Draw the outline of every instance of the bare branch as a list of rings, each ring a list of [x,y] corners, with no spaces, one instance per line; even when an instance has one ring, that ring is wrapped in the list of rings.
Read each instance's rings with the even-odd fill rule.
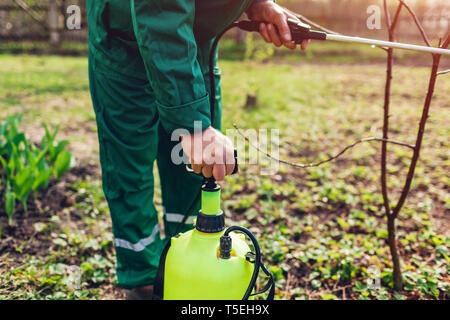
[[[387,4],[387,0],[383,0],[383,8],[384,8],[386,24],[389,31],[391,29],[391,25],[392,25],[391,19]]]
[[[446,49],[450,44],[450,33],[448,33],[445,40],[444,39],[444,44],[443,42],[441,46],[440,44],[440,48]]]
[[[414,176],[415,169],[418,161],[425,128],[426,122],[428,118],[429,111],[433,95],[436,81],[437,77],[437,72],[439,65],[441,55],[433,55],[433,64],[430,76],[428,90],[425,101],[417,135],[414,152],[412,158],[407,175],[405,184],[403,188],[399,199],[397,204],[393,210],[392,215],[394,219],[397,217],[405,201],[410,189],[412,180]]]
[[[414,176],[415,169],[418,161],[426,123],[427,120],[437,78],[439,65],[440,61],[441,55],[437,54],[433,54],[433,63],[429,81],[428,91],[426,97],[421,118],[420,121],[414,151],[410,166],[407,174],[406,181],[397,204],[394,209],[392,213],[394,220],[398,215],[405,201],[410,189],[412,180]],[[447,48],[450,44],[450,32],[440,47],[443,48]]]
[[[346,147],[337,154],[319,162],[315,163],[310,163],[306,164],[296,163],[277,158],[264,151],[256,145],[251,142],[247,136],[243,134],[241,130],[234,124],[233,126],[242,137],[255,149],[269,158],[278,162],[286,164],[294,167],[303,168],[317,167],[325,163],[329,162],[338,158],[347,151],[357,145],[365,142],[378,141],[390,143],[410,148],[410,149],[414,150],[415,148],[414,146],[409,144],[393,140],[384,139],[382,138],[372,137],[361,139]]]
[[[403,4],[401,1],[398,6],[395,14],[394,19],[390,27],[390,29],[389,31],[393,33],[397,25],[397,23],[399,19],[399,15],[403,6]]]
[[[393,57],[393,49],[391,48],[386,49],[387,57],[386,78],[383,111],[383,139],[386,139],[382,143],[381,149],[380,166],[381,176],[380,174],[382,196],[386,215],[391,214],[390,203],[388,194],[387,179],[387,141],[389,138],[389,130],[390,104],[391,86],[394,60]],[[390,15],[387,3],[387,0],[384,0],[383,2],[388,32],[389,41],[395,41],[394,36],[395,28],[396,28],[400,12],[403,5],[400,1],[398,5],[393,21],[391,21]]]
[[[393,67],[393,49],[389,48],[387,51],[387,64],[386,77],[385,90],[383,112],[383,137],[384,141],[382,142],[381,151],[381,159],[380,163],[381,175],[381,185],[383,200],[384,205],[386,214],[390,214],[390,204],[388,195],[387,184],[387,169],[387,141],[389,137],[389,125],[390,101],[391,87]],[[389,29],[389,37],[391,41],[393,38],[393,29]]]
[[[412,17],[424,41],[427,45],[427,46],[431,46],[431,43],[423,28],[423,27],[414,11],[406,4],[404,0],[399,0],[402,4],[408,11]]]

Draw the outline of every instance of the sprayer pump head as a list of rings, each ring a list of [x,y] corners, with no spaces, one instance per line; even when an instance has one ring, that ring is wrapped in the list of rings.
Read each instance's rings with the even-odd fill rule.
[[[220,190],[220,184],[219,186],[213,176],[209,178],[204,178],[204,181],[202,187],[202,191],[211,192],[215,192]]]

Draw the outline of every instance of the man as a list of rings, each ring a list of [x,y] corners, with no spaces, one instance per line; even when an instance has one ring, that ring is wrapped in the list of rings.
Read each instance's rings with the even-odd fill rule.
[[[98,129],[103,188],[110,209],[117,259],[117,273],[119,285],[130,290],[128,298],[139,299],[150,298],[161,252],[166,241],[160,238],[157,213],[153,203],[154,185],[153,164],[156,159],[160,178],[166,240],[173,236],[185,213],[192,204],[201,185],[202,177],[186,172],[184,164],[176,165],[171,159],[171,151],[178,141],[171,141],[171,135],[177,129],[184,129],[186,134],[181,136],[183,150],[192,164],[195,172],[221,180],[234,170],[233,145],[220,131],[221,122],[220,71],[215,67],[216,89],[214,119],[211,119],[209,98],[210,86],[208,75],[209,69],[209,55],[214,38],[245,11],[251,20],[266,22],[260,24],[260,32],[265,41],[295,49],[286,20],[292,16],[272,1],[233,0],[88,0],[89,46],[89,68],[90,88]],[[193,141],[198,138],[203,141],[201,150],[193,150]],[[201,132],[194,133],[194,121],[201,121]],[[214,155],[213,159],[203,151],[213,145]],[[192,227],[193,220],[189,218],[183,231]],[[196,214],[199,208],[198,203],[192,213]]]

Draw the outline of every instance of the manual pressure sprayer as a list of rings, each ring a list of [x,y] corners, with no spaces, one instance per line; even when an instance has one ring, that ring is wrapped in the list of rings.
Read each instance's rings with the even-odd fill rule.
[[[162,253],[154,288],[154,299],[175,300],[246,300],[251,296],[263,293],[269,290],[267,300],[273,300],[275,291],[275,282],[273,276],[263,263],[258,242],[252,233],[247,229],[239,226],[225,227],[225,217],[220,204],[221,188],[213,177],[205,178],[201,190],[201,207],[196,220],[194,229],[174,236],[168,243]],[[264,288],[259,293],[253,293],[260,269],[264,272],[269,280]],[[249,236],[254,248],[254,252],[251,251],[245,240],[245,235]],[[235,166],[233,174],[238,171],[237,153],[235,149]]]

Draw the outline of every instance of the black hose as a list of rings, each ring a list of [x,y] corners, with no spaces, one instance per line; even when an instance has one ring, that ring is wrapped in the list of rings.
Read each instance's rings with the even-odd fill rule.
[[[196,196],[193,202],[190,207],[185,214],[182,221],[179,224],[175,233],[175,235],[179,234],[182,228],[185,224],[188,218],[191,214],[193,211],[198,201],[200,200],[201,196],[201,189]]]
[[[261,294],[265,292],[270,289],[269,293],[267,297],[267,300],[273,300],[275,295],[275,280],[273,275],[265,266],[261,260],[261,268],[265,274],[269,277],[269,280],[266,286],[260,291],[256,293],[252,294],[252,296]]]
[[[212,45],[209,57],[209,69],[210,91],[210,108],[211,120],[211,124],[212,126],[214,121],[215,105],[215,87],[214,66],[215,68],[214,62],[217,46],[222,36],[229,30],[233,28],[238,26],[238,22],[234,22],[217,35]]]
[[[247,300],[250,296],[252,291],[255,286],[259,272],[259,270],[262,264],[261,261],[261,254],[259,245],[257,240],[251,232],[247,229],[243,227],[237,226],[231,226],[225,231],[223,236],[228,236],[229,234],[230,233],[234,231],[238,231],[243,233],[247,235],[251,240],[255,249],[255,265],[251,280],[250,281],[249,285],[243,297],[243,300]]]

